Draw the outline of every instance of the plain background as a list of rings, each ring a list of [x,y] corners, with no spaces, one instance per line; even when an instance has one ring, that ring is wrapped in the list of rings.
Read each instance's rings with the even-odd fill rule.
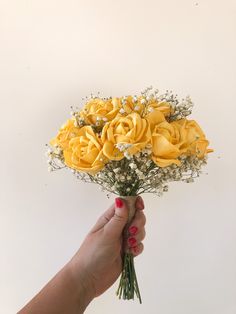
[[[95,186],[87,185],[76,180],[69,171],[48,173],[45,152],[45,145],[69,115],[71,105],[82,105],[81,97],[100,91],[103,96],[118,96],[137,93],[151,84],[163,91],[170,88],[181,97],[190,94],[195,104],[192,117],[198,121],[207,135],[215,152],[209,156],[209,162],[200,179],[194,184],[172,184],[168,193],[161,198],[151,195],[145,195],[147,223],[144,253],[135,260],[143,299],[143,306],[136,301],[125,302],[117,300],[115,293],[118,282],[102,296],[92,302],[86,313],[91,314],[104,313],[193,314],[236,314],[236,258],[235,153],[235,128],[236,30],[236,0],[217,1],[213,0],[112,1],[48,0],[35,1],[0,0],[0,122],[1,145],[0,164],[1,168],[0,185],[1,200],[0,205],[0,314],[14,314],[41,289],[46,283],[75,253],[89,229],[114,199],[109,199]]]

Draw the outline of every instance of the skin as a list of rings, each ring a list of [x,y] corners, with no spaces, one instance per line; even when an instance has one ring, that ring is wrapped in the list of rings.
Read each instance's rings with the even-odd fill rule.
[[[128,220],[128,209],[124,200],[117,198],[115,203],[101,216],[86,237],[78,251],[71,259],[47,284],[27,305],[18,312],[18,314],[77,314],[84,313],[85,309],[94,298],[102,294],[116,281],[120,274],[122,269],[122,257],[123,251],[128,249],[136,256],[142,253],[144,247],[142,242],[145,236],[145,225],[146,219],[143,211],[144,205],[142,198],[139,196],[136,201],[136,213],[130,225],[131,225],[129,238],[124,242],[122,235],[123,230]]]

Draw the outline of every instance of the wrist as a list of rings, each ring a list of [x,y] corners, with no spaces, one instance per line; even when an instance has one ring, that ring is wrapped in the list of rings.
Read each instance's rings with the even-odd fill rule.
[[[82,310],[85,310],[89,303],[92,301],[96,294],[94,288],[92,280],[85,267],[79,260],[76,255],[69,261],[67,265],[68,271],[70,273],[71,279],[75,288],[75,296],[79,304],[85,309]]]

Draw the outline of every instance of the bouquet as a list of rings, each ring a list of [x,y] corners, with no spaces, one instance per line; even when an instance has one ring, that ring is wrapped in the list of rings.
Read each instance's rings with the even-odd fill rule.
[[[135,198],[141,193],[153,193],[160,196],[167,191],[169,182],[175,181],[192,182],[200,175],[202,166],[207,163],[207,153],[214,151],[208,148],[209,142],[198,123],[187,118],[192,112],[193,102],[189,96],[181,100],[170,90],[162,94],[148,86],[140,95],[104,98],[93,94],[85,99],[85,103],[81,109],[72,106],[71,116],[60,129],[57,135],[50,141],[50,145],[46,144],[48,148],[48,170],[52,171],[64,168],[70,169],[77,178],[85,182],[95,183],[101,186],[102,190],[119,195],[127,201],[129,208],[129,220],[124,231],[124,240],[127,236],[128,226],[135,213]],[[141,304],[141,297],[134,266],[133,254],[128,249],[123,255],[123,267],[117,294],[119,298],[132,299],[136,295]]]

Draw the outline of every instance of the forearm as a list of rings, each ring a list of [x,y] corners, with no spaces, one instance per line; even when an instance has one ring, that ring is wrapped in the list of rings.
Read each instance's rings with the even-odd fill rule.
[[[63,267],[48,283],[23,309],[18,312],[18,314],[77,314],[83,313],[93,297],[91,290],[86,285],[86,281],[84,277],[83,270],[75,269],[71,261]]]

